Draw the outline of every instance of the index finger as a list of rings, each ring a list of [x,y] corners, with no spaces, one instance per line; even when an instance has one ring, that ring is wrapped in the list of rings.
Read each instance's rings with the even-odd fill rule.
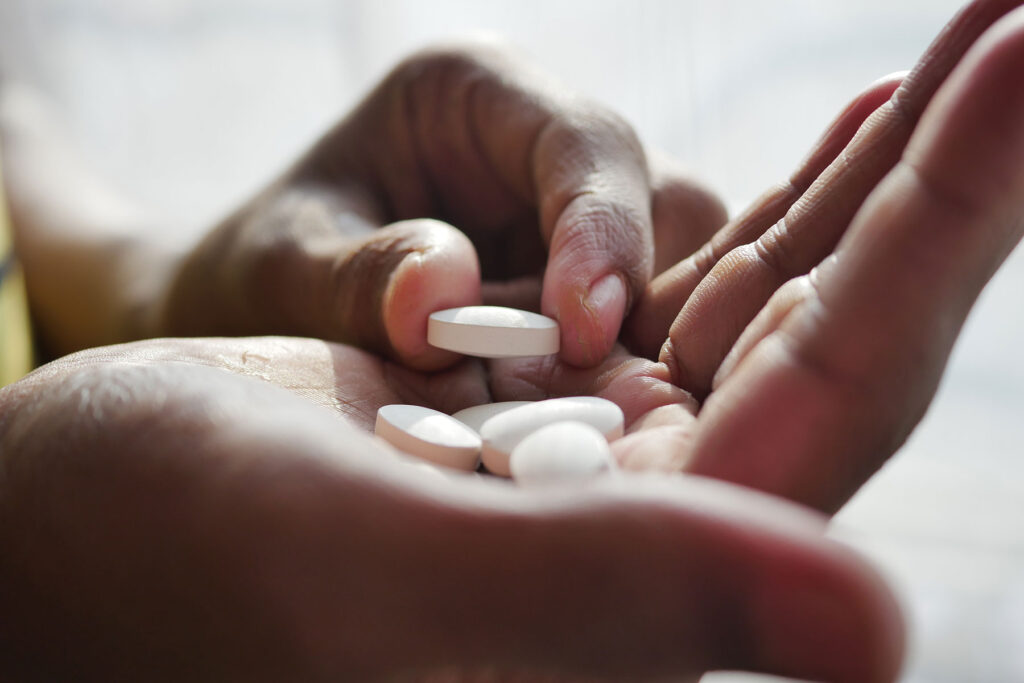
[[[542,311],[559,320],[562,332],[562,359],[574,365],[590,367],[600,362],[613,347],[626,313],[651,276],[653,267],[653,231],[650,199],[651,193],[644,152],[628,124],[604,111],[583,111],[550,121],[538,139],[534,162],[542,232],[550,247],[542,294]]]
[[[492,46],[475,46],[470,52],[474,66],[485,75],[477,78],[466,112],[465,125],[491,170],[507,188],[536,210],[539,230],[549,250],[541,301],[542,312],[558,320],[562,330],[562,359],[574,365],[590,367],[599,364],[612,349],[627,311],[650,278],[653,267],[653,234],[650,185],[646,156],[633,130],[623,119],[603,108],[564,93],[563,88]]]

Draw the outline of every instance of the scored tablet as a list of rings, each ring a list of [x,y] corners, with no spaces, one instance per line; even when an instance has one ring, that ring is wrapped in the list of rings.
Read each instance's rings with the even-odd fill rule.
[[[438,311],[431,314],[428,321],[428,342],[436,347],[464,354],[486,358],[503,358],[551,355],[559,352],[560,336],[558,324],[555,320],[539,314],[501,306],[469,306]]]

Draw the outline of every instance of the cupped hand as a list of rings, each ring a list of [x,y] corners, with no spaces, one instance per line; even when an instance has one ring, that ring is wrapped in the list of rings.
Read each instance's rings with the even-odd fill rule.
[[[901,445],[929,405],[958,332],[979,292],[1022,235],[1024,221],[1024,89],[1024,11],[1017,2],[977,0],[957,15],[908,76],[885,79],[861,96],[839,120],[793,180],[769,194],[723,230],[703,249],[655,281],[631,324],[633,347],[652,354],[660,330],[670,327],[669,339],[659,353],[678,385],[706,399],[696,423],[675,438],[689,447],[671,452],[648,440],[634,443],[634,460],[723,478],[834,511]]]
[[[0,519],[0,668],[4,680],[252,680],[658,680],[697,676],[706,669],[749,669],[824,681],[890,681],[897,675],[902,645],[900,620],[890,595],[875,573],[843,547],[823,537],[821,519],[784,503],[702,478],[620,476],[571,487],[525,489],[470,474],[431,475],[365,431],[378,405],[407,400],[451,411],[492,396],[477,362],[465,362],[443,373],[426,375],[353,348],[302,338],[156,340],[67,356],[0,392]],[[578,388],[595,379],[561,366],[507,364],[494,372],[510,395]],[[648,360],[606,368],[607,387],[638,386],[621,381]]]
[[[623,319],[652,275],[689,254],[725,221],[724,209],[716,199],[667,163],[650,163],[631,128],[619,117],[573,95],[495,45],[483,44],[427,50],[401,63],[358,107],[275,184],[216,229],[191,254],[173,278],[156,335],[287,333],[346,342],[398,359],[419,370],[450,366],[458,357],[426,344],[426,320],[433,310],[485,302],[539,310],[561,322],[562,359],[576,366],[595,367],[612,351]]]

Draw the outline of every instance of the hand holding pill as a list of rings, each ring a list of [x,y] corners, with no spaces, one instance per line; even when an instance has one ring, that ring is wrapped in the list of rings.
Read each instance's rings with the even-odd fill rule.
[[[408,455],[457,469],[475,470],[479,461],[491,474],[514,477],[532,482],[548,479],[569,481],[614,468],[609,443],[624,435],[624,411],[613,402],[596,396],[572,396],[538,401],[507,401],[483,404],[461,410],[451,417],[428,408],[413,405],[384,405],[377,412],[374,433]],[[553,362],[549,357],[558,350],[558,323],[540,315],[503,307],[478,306],[445,310],[431,314],[427,337],[431,344],[484,358],[521,358],[542,357],[541,362]],[[689,405],[668,404],[649,408],[644,413],[671,410],[681,418],[676,426],[681,427],[690,422]],[[514,452],[520,451],[518,468],[512,464]],[[601,437],[598,444],[587,429]],[[572,455],[559,451],[571,449]]]
[[[460,354],[427,343],[428,316],[438,310],[482,304],[508,306],[541,314],[559,323],[559,357],[575,367],[595,367],[612,351],[624,319],[652,276],[692,252],[726,219],[721,203],[665,158],[648,159],[630,127],[617,115],[573,95],[494,43],[425,50],[400,64],[347,118],[327,134],[285,176],[213,231],[174,272],[152,336],[280,333],[314,337],[353,344],[421,370],[435,370],[458,362]]]

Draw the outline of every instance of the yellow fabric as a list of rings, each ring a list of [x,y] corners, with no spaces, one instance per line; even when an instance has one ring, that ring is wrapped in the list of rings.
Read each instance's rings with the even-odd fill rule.
[[[7,213],[6,201],[3,191],[2,169],[0,169],[0,387],[15,381],[32,369],[33,351],[30,333],[28,313],[23,277],[20,268],[14,258],[12,241]]]

